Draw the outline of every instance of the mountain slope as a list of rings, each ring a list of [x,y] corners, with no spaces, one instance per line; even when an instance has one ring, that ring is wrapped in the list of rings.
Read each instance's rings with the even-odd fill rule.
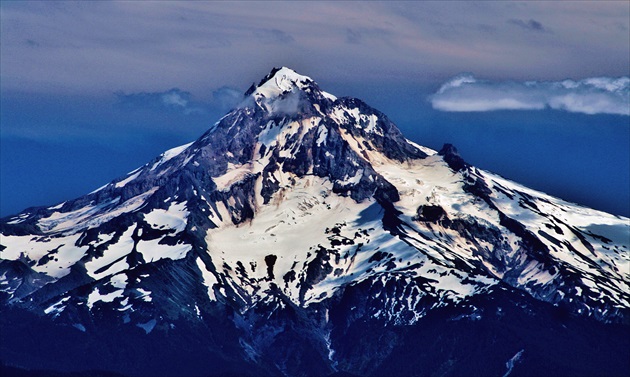
[[[142,344],[152,337],[166,343],[195,339],[196,333],[211,334],[212,341],[196,339],[199,355],[211,355],[228,368],[214,374],[239,373],[239,359],[255,374],[324,375],[338,371],[361,374],[385,374],[401,345],[411,336],[399,329],[422,329],[437,318],[503,323],[501,311],[522,307],[531,313],[531,321],[550,312],[606,323],[627,323],[630,304],[630,220],[581,207],[527,188],[467,164],[449,144],[437,152],[408,141],[385,115],[354,98],[337,98],[321,90],[314,81],[287,68],[276,69],[246,92],[244,101],[194,142],[165,152],[156,159],[88,195],[47,208],[31,208],[0,223],[0,286],[5,314],[25,310],[40,316],[44,328],[49,323],[74,327],[73,335],[98,348],[100,335],[135,333],[135,342]],[[95,357],[93,368],[148,376],[146,367],[115,368]],[[435,365],[432,373],[456,373],[460,355],[453,355],[454,363]],[[356,354],[351,347],[355,338],[366,347]],[[190,375],[206,370],[191,361]],[[47,361],[43,366],[63,369],[63,363]],[[514,353],[491,368],[502,369]]]

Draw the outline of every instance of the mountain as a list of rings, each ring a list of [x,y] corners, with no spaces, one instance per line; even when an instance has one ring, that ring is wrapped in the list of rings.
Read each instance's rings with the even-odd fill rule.
[[[523,186],[470,165],[448,143],[438,152],[408,141],[386,116],[356,98],[338,98],[322,90],[313,80],[284,67],[276,69],[246,92],[243,101],[194,142],[167,151],[147,164],[85,196],[49,207],[30,208],[0,221],[1,354],[4,373],[106,373],[137,376],[175,375],[330,376],[377,375],[625,375],[630,368],[630,220],[573,204]]]

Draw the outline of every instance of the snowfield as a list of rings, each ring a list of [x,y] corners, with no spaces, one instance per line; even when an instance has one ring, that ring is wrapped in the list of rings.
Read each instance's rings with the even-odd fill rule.
[[[576,311],[595,316],[630,308],[630,220],[563,201],[463,163],[456,167],[459,156],[423,147],[401,137],[386,117],[356,100],[338,98],[320,90],[310,78],[283,67],[254,89],[242,107],[233,110],[197,141],[168,150],[154,160],[82,198],[3,219],[0,254],[5,270],[0,269],[0,289],[13,300],[26,301],[43,286],[72,281],[65,292],[47,291],[38,307],[44,315],[59,317],[69,305],[84,305],[90,309],[110,305],[117,311],[129,313],[140,303],[150,306],[159,295],[150,285],[154,275],[139,273],[178,266],[189,274],[194,270],[198,284],[210,302],[234,300],[242,314],[280,295],[299,307],[317,306],[351,286],[367,284],[377,291],[391,283],[406,286],[404,293],[375,294],[384,304],[370,315],[399,324],[414,324],[432,308],[458,304],[504,283],[549,303],[573,305]],[[18,263],[33,275],[27,279],[11,270]],[[149,333],[158,322],[136,323]],[[186,303],[200,317],[200,301]],[[69,301],[70,290],[88,292]],[[254,143],[241,146],[243,139]]]

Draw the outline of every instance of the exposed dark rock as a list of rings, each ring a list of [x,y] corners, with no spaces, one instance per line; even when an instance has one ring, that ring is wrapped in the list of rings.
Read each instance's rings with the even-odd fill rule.
[[[267,274],[270,280],[274,280],[274,275],[273,268],[275,263],[277,259],[277,255],[267,255],[264,259],[267,266]]]
[[[414,220],[418,221],[422,221],[436,223],[442,223],[445,227],[449,227],[451,222],[446,213],[442,207],[438,205],[420,205],[417,210],[417,214]]]
[[[438,153],[438,155],[443,156],[444,161],[448,164],[449,167],[455,171],[461,171],[469,167],[470,165],[466,163],[462,157],[459,154],[456,148],[451,144],[446,143]]]

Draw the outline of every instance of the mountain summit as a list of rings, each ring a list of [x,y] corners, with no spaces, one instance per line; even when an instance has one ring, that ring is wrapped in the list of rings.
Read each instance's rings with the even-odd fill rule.
[[[49,207],[31,208],[0,221],[0,301],[2,305],[2,362],[13,367],[77,371],[73,351],[85,354],[83,368],[135,375],[328,375],[341,372],[359,375],[389,375],[541,373],[547,367],[561,374],[616,374],[629,366],[612,350],[627,346],[630,299],[630,220],[586,208],[527,188],[466,163],[453,146],[447,144],[438,152],[408,141],[385,115],[354,98],[338,98],[321,90],[313,80],[285,67],[276,69],[247,91],[243,100],[196,141],[167,151],[143,166],[85,196]],[[577,355],[589,353],[605,366],[599,369],[560,351],[569,344]],[[20,336],[35,329],[41,341],[36,344]],[[595,353],[589,346],[592,340],[609,342]],[[67,348],[53,347],[60,340]]]

